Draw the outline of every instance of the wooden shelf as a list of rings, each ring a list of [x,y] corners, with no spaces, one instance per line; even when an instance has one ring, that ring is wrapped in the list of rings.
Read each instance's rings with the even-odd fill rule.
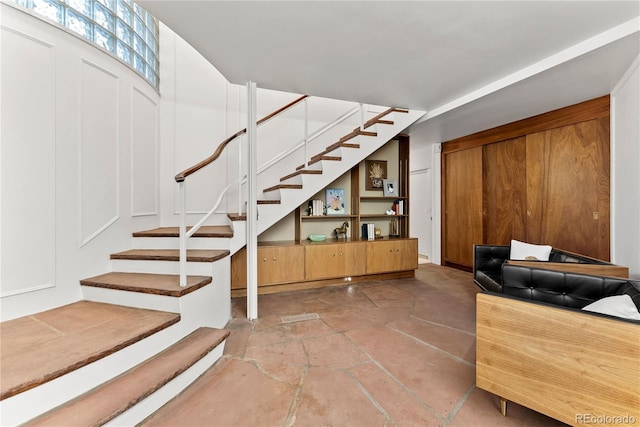
[[[352,219],[356,217],[356,215],[321,215],[313,216],[305,215],[301,215],[300,218],[302,221],[311,220],[337,220]]]
[[[405,214],[401,215],[396,215],[376,214],[361,214],[360,217],[362,219],[386,218],[405,218],[409,216]]]
[[[403,200],[408,200],[408,197],[396,197],[390,196],[392,197],[378,196],[363,196],[359,198],[361,199],[360,200],[365,202],[368,201],[384,201]]]
[[[397,138],[397,156],[393,152],[385,152],[387,160],[397,164],[397,169],[390,174],[397,177],[397,190],[398,196],[384,196],[382,191],[377,192],[364,190],[360,181],[364,166],[364,160],[350,169],[350,177],[339,177],[343,180],[338,187],[350,188],[347,193],[350,203],[346,205],[347,213],[343,215],[328,215],[314,216],[306,215],[308,202],[302,203],[295,212],[295,240],[299,241],[304,239],[310,231],[328,228],[330,222],[339,223],[348,222],[349,228],[347,232],[349,238],[356,240],[360,238],[361,232],[361,226],[363,222],[376,222],[380,229],[386,234],[387,225],[383,222],[396,220],[399,235],[405,238],[409,236],[409,136],[400,134]],[[391,208],[395,201],[400,201],[403,206],[403,215],[387,215],[386,210]]]

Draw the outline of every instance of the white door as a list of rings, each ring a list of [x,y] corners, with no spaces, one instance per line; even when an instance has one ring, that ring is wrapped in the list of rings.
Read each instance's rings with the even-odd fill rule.
[[[432,173],[431,168],[410,172],[410,233],[412,237],[418,238],[418,254],[432,258],[432,227],[433,221],[432,198]]]

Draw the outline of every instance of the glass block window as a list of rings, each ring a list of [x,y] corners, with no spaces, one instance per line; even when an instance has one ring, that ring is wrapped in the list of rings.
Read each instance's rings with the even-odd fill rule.
[[[11,1],[63,26],[82,37],[89,40],[127,64],[157,88],[159,83],[158,74],[159,68],[158,53],[158,21],[149,13],[131,0],[11,0]]]

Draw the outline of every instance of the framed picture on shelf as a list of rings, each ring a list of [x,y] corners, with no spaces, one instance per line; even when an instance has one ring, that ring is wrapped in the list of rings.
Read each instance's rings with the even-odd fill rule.
[[[387,178],[387,161],[377,160],[365,160],[365,190],[383,190],[383,180]]]
[[[396,180],[384,179],[383,182],[383,191],[384,197],[397,197],[399,196],[398,191],[397,181]]]
[[[345,189],[327,188],[326,191],[326,215],[346,215],[345,204]]]

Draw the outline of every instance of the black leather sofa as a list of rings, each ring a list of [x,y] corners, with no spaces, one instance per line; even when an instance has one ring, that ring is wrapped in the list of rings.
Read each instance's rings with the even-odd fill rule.
[[[502,266],[510,257],[510,246],[506,245],[490,245],[478,244],[474,246],[474,255],[473,274],[474,282],[484,290],[496,292],[501,292],[502,282]],[[549,258],[549,263],[570,263],[608,265],[614,265],[603,261],[576,254],[555,248],[552,248]],[[529,261],[533,264],[545,261]]]
[[[640,321],[581,309],[596,300],[616,295],[629,295],[640,312],[640,281],[621,278],[596,276],[507,264],[501,266],[501,292],[481,292],[477,294],[476,317],[476,386],[500,397],[502,415],[507,415],[507,402],[511,401],[574,426],[585,424],[585,414],[606,414],[613,419],[635,425],[640,419]]]
[[[597,276],[506,264],[502,265],[502,282],[501,293],[521,299],[536,301],[569,308],[580,309],[596,301],[606,297],[625,294],[630,296],[640,313],[640,281],[622,278]]]

